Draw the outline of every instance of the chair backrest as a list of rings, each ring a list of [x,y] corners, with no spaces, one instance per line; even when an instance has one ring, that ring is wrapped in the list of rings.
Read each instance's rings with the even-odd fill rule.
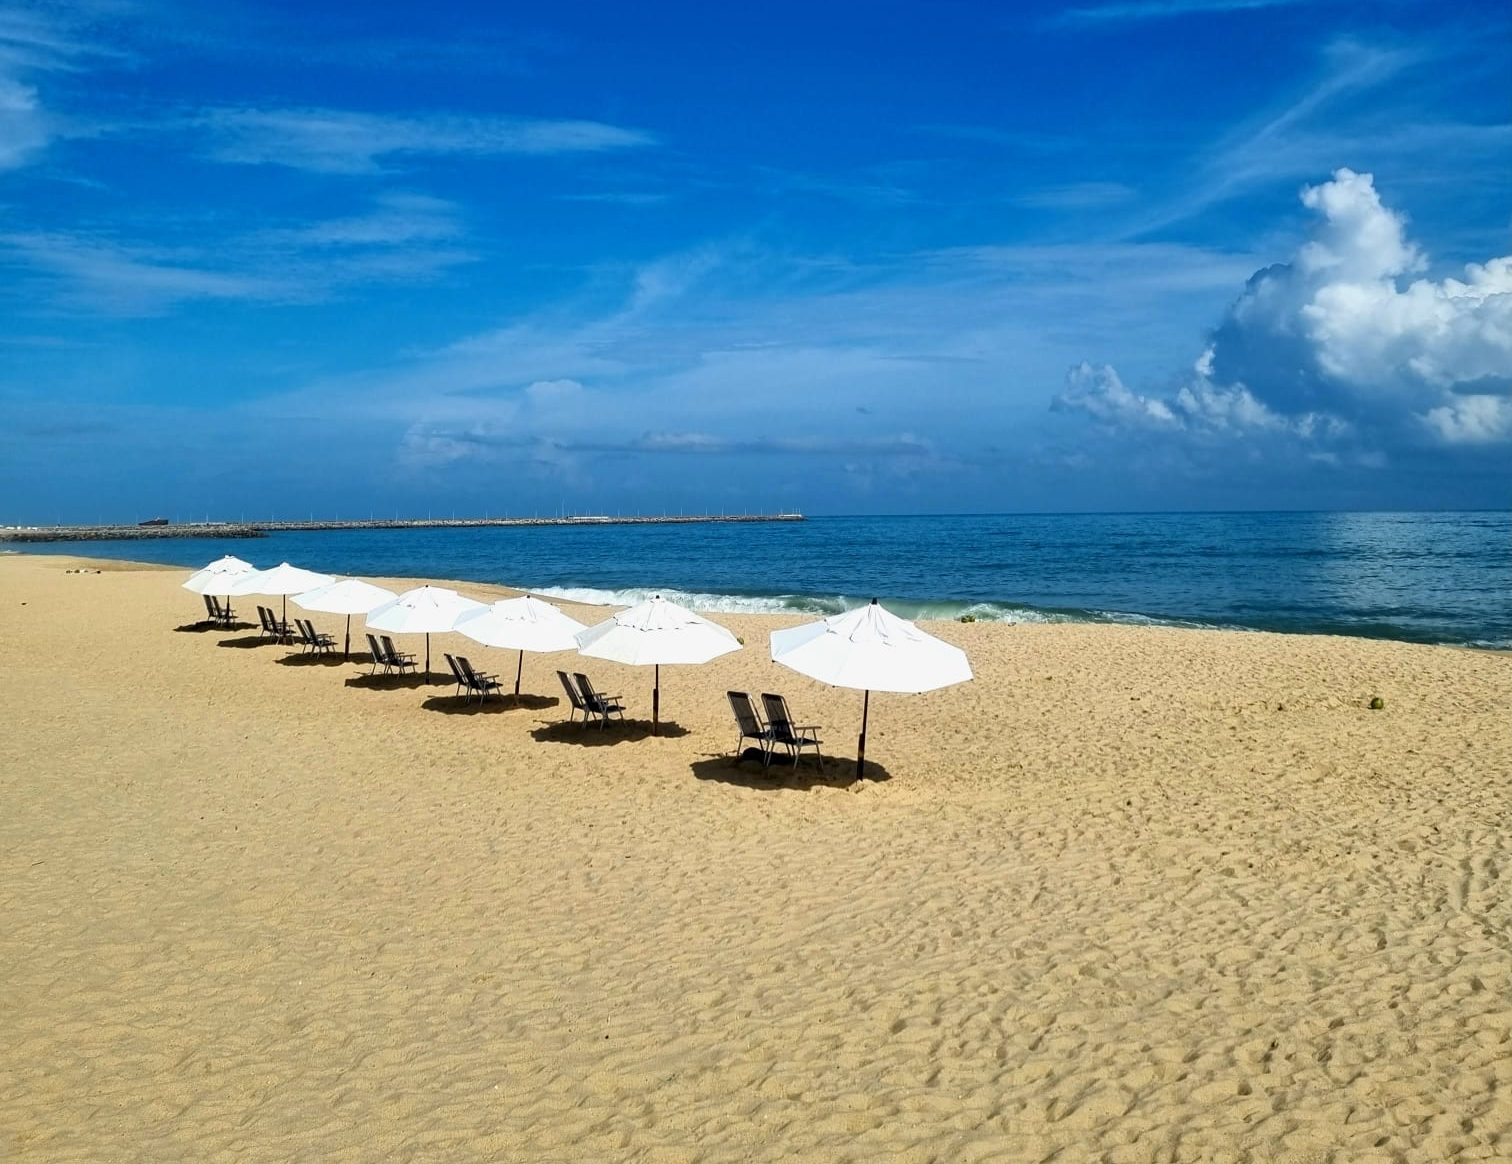
[[[276,627],[272,621],[272,612],[267,608],[258,604],[259,619],[264,630],[269,631],[276,631]]]
[[[749,694],[745,692],[728,691],[727,696],[731,707],[743,736],[759,737],[764,734],[764,729]]]
[[[781,738],[790,738],[793,732],[792,720],[783,696],[764,692],[761,696],[767,722],[772,731]]]
[[[207,612],[213,617],[219,618],[219,609],[213,597],[207,594],[203,596]]]
[[[457,656],[456,660],[466,681],[470,685],[475,686],[479,685],[478,676],[470,664],[470,660],[462,656]]]
[[[313,632],[308,621],[297,618],[295,620],[295,625],[301,639],[306,646],[314,644]]]
[[[600,699],[589,679],[582,673],[574,673],[574,678],[580,690],[584,704],[588,709],[596,709],[600,704]]]
[[[377,662],[384,662],[384,655],[382,649],[374,634],[369,632],[366,635],[373,659]]]
[[[389,662],[397,664],[402,661],[399,653],[389,635],[380,636],[384,652],[384,656]]]
[[[578,710],[586,710],[581,695],[566,673],[560,670],[556,672],[572,707]]]
[[[459,667],[458,662],[451,654],[445,652],[444,657],[455,679],[459,686],[467,685],[467,679],[463,672]]]

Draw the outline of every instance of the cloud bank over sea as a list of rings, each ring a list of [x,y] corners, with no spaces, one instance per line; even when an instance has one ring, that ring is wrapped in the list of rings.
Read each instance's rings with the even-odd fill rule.
[[[1512,256],[1468,264],[1460,277],[1424,278],[1428,257],[1408,238],[1406,217],[1383,204],[1371,176],[1341,167],[1330,181],[1304,189],[1301,203],[1317,216],[1309,236],[1290,259],[1256,272],[1226,314],[1188,375],[1169,393],[1141,393],[1128,388],[1114,367],[1083,362],[1071,369],[1051,408],[1085,415],[1111,431],[1209,443],[1263,438],[1289,444],[1311,457],[1382,465],[1399,450],[1451,451],[1462,446],[1512,445]]]

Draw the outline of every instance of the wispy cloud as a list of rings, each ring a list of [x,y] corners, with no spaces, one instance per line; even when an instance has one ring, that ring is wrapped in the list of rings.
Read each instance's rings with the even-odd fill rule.
[[[1305,179],[1338,165],[1340,158],[1353,157],[1362,147],[1381,148],[1383,136],[1388,147],[1393,124],[1401,114],[1373,108],[1354,120],[1341,115],[1339,107],[1350,98],[1377,91],[1409,69],[1434,57],[1433,45],[1378,45],[1343,37],[1325,46],[1321,73],[1306,89],[1232,129],[1195,159],[1191,175],[1173,197],[1144,204],[1120,231],[1123,237],[1149,234],[1189,219],[1214,206],[1254,190]]]
[[[1315,4],[1318,0],[1132,0],[1128,2],[1068,8],[1057,15],[1051,23],[1060,25],[1107,26],[1135,22],[1162,20],[1194,15],[1222,14]]]
[[[46,107],[36,79],[47,74],[78,72],[104,60],[123,60],[125,55],[81,34],[60,16],[12,7],[0,9],[0,171],[15,169],[33,163],[54,139],[82,129]]]
[[[221,236],[213,248],[198,241],[174,246],[125,241],[103,232],[13,232],[0,234],[0,263],[17,272],[10,284],[31,302],[50,302],[55,308],[131,316],[156,316],[189,301],[251,301],[293,304],[320,302],[351,286],[423,280],[476,257],[458,243],[464,231],[453,203],[414,192],[382,194],[367,213]]]
[[[390,247],[419,242],[434,242],[455,238],[462,233],[458,206],[450,201],[418,193],[388,192],[377,197],[373,210],[363,214],[329,219],[297,227],[275,228],[259,236],[270,243],[325,248]]]
[[[1016,196],[1012,202],[1029,208],[1059,210],[1079,210],[1098,209],[1123,204],[1136,197],[1137,191],[1124,183],[1101,181],[1086,181],[1062,185],[1045,187]]]
[[[497,116],[479,117],[449,115],[397,116],[346,110],[218,108],[205,111],[191,121],[210,136],[210,156],[223,162],[276,165],[330,174],[375,174],[406,158],[445,155],[489,156],[591,153],[648,146],[656,140],[648,133],[592,121]]]
[[[292,292],[291,284],[266,277],[218,271],[186,262],[160,249],[125,247],[110,241],[57,233],[14,233],[0,235],[0,255],[8,255],[10,266],[22,268],[57,286],[61,303],[124,315],[152,315],[179,301],[208,299],[241,300],[277,298]]]

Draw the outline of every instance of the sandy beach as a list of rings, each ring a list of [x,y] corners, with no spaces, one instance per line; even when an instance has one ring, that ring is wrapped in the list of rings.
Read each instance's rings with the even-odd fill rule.
[[[651,673],[597,662],[581,668],[628,703],[631,726],[599,733],[569,726],[553,671],[577,657],[525,657],[523,704],[470,709],[445,685],[367,678],[366,660],[314,660],[241,631],[190,627],[204,610],[174,569],[15,554],[0,557],[0,688],[7,726],[0,775],[0,1158],[43,1161],[1104,1161],[1427,1161],[1512,1160],[1512,656],[1357,639],[1094,625],[927,624],[970,654],[976,681],[924,696],[874,696],[867,754],[878,780],[853,779],[860,693],[828,689],[769,662],[767,633],[802,619],[719,615],[747,647],[704,667],[663,669],[663,736],[649,737]],[[823,724],[827,772],[734,767],[726,689],[784,692],[799,719]],[[516,656],[447,635],[433,639],[434,671],[454,649],[512,681]],[[455,582],[476,598],[512,592]],[[341,618],[312,616],[340,638]]]

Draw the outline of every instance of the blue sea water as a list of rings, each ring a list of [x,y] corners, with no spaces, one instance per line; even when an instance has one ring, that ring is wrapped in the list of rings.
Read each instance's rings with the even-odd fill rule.
[[[906,617],[1021,621],[1109,621],[1340,634],[1512,649],[1512,514],[1497,512],[1421,513],[1287,513],[1247,513],[828,517],[774,524],[607,525],[288,532],[257,540],[143,540],[27,546],[28,551],[94,555],[196,567],[229,552],[266,567],[284,560],[334,574],[434,577],[505,584],[578,601],[624,603],[655,592],[704,610],[833,613],[875,596]]]

